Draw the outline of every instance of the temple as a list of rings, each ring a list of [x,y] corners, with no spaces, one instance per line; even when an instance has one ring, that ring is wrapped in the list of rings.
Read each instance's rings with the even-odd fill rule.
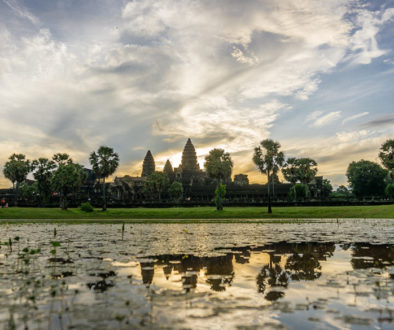
[[[141,175],[142,177],[146,177],[155,172],[155,162],[150,150],[149,149],[144,159],[142,167],[142,173]]]
[[[217,183],[206,175],[205,171],[201,169],[198,162],[196,150],[190,138],[188,138],[184,147],[182,155],[181,162],[178,167],[173,167],[169,159],[167,160],[162,171],[167,174],[170,184],[175,181],[181,182],[183,189],[183,204],[189,203],[193,205],[205,205],[212,202],[215,189]],[[145,191],[145,182],[148,176],[158,170],[155,165],[154,157],[149,149],[143,161],[141,177],[132,177],[127,175],[123,177],[117,177],[109,186],[110,193],[116,205],[144,205],[157,202]],[[233,178],[229,177],[226,181],[226,199],[234,205],[242,204],[254,205],[254,203],[261,203],[267,199],[268,189],[268,184],[250,184],[247,174],[235,174]],[[280,182],[279,178],[276,177],[270,182],[273,201],[287,201],[291,184]],[[322,182],[322,177],[316,177],[309,186],[312,195],[318,197]],[[170,200],[164,194],[164,200]]]
[[[189,137],[183,150],[182,157],[182,161],[179,167],[174,169],[175,177],[178,181],[180,181],[184,184],[189,185],[194,181],[206,177],[205,173],[201,170],[197,160],[197,155],[193,143]]]
[[[197,157],[195,149],[193,144],[192,143],[190,138],[188,138],[182,154],[182,162],[180,168],[181,166],[182,171],[188,171],[193,172],[200,171],[200,169],[199,165],[197,161]]]
[[[177,205],[197,206],[212,205],[214,201],[214,193],[218,183],[208,176],[204,170],[200,168],[195,147],[189,137],[184,146],[180,165],[174,168],[169,159],[166,161],[163,169],[158,170],[152,152],[148,150],[142,162],[141,176],[133,176],[127,175],[115,178],[113,182],[107,182],[108,205],[121,207]],[[226,190],[226,205],[260,205],[266,202],[268,197],[268,186],[270,186],[271,201],[284,204],[292,202],[289,197],[289,191],[293,184],[281,182],[279,177],[275,176],[268,184],[251,184],[246,174],[237,173],[232,177],[225,178]],[[81,188],[78,196],[83,200],[89,199],[93,203],[99,205],[102,197],[101,186],[97,183],[97,178],[91,170],[85,169],[88,179]],[[169,180],[167,187],[163,190],[161,199],[157,199],[157,194],[152,194],[147,188],[146,182],[149,176],[158,171],[166,174]],[[310,193],[309,200],[324,201],[323,188],[323,177],[316,175],[308,185]],[[182,197],[176,200],[172,197],[169,188],[175,181],[182,185]],[[8,200],[14,196],[13,188],[0,190],[0,195]],[[25,202],[25,206],[33,206],[35,202],[33,199]],[[75,200],[76,206],[79,201]]]

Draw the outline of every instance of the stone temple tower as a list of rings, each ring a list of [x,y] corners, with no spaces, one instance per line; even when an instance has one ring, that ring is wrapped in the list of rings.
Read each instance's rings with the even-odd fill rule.
[[[146,177],[155,172],[155,162],[150,150],[149,149],[144,159],[142,169],[142,177]]]
[[[164,167],[163,172],[164,173],[166,173],[171,182],[173,181],[175,176],[173,168],[171,163],[170,160],[167,159],[167,160]]]
[[[193,144],[192,143],[190,138],[189,138],[184,148],[182,156],[182,163],[181,168],[182,166],[182,171],[186,171],[190,172],[199,171],[200,169],[197,160],[196,152]]]

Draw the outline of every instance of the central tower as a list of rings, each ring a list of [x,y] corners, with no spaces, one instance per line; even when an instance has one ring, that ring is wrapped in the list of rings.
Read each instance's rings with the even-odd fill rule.
[[[150,175],[155,172],[155,162],[150,150],[149,149],[144,159],[142,169],[142,177],[146,177]]]
[[[196,152],[193,144],[192,143],[190,138],[188,138],[182,154],[182,164],[181,162],[182,171],[188,171],[192,172],[199,171],[200,169],[197,159]]]

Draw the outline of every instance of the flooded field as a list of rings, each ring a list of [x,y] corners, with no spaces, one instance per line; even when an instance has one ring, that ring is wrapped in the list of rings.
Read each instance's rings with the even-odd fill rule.
[[[0,274],[0,329],[128,329],[132,328],[175,329],[283,329],[325,329],[336,328],[367,329],[392,329],[394,325],[394,220],[333,220],[313,223],[263,224],[179,224],[55,225],[43,224],[1,225]]]

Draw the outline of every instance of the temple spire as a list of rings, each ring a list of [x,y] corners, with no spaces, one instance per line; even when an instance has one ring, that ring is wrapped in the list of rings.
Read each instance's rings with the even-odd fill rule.
[[[172,165],[169,159],[167,159],[167,160],[164,167],[163,172],[169,174],[167,175],[172,175],[174,173]]]
[[[144,159],[142,169],[142,177],[146,177],[155,172],[155,162],[150,150],[149,149]]]
[[[167,175],[171,182],[172,180],[173,182],[174,176],[174,171],[171,163],[169,159],[167,159],[167,160],[164,167],[163,172],[167,174]]]
[[[182,171],[199,171],[199,165],[197,161],[197,158],[195,149],[193,144],[192,143],[190,138],[189,137],[184,148],[182,156]]]

